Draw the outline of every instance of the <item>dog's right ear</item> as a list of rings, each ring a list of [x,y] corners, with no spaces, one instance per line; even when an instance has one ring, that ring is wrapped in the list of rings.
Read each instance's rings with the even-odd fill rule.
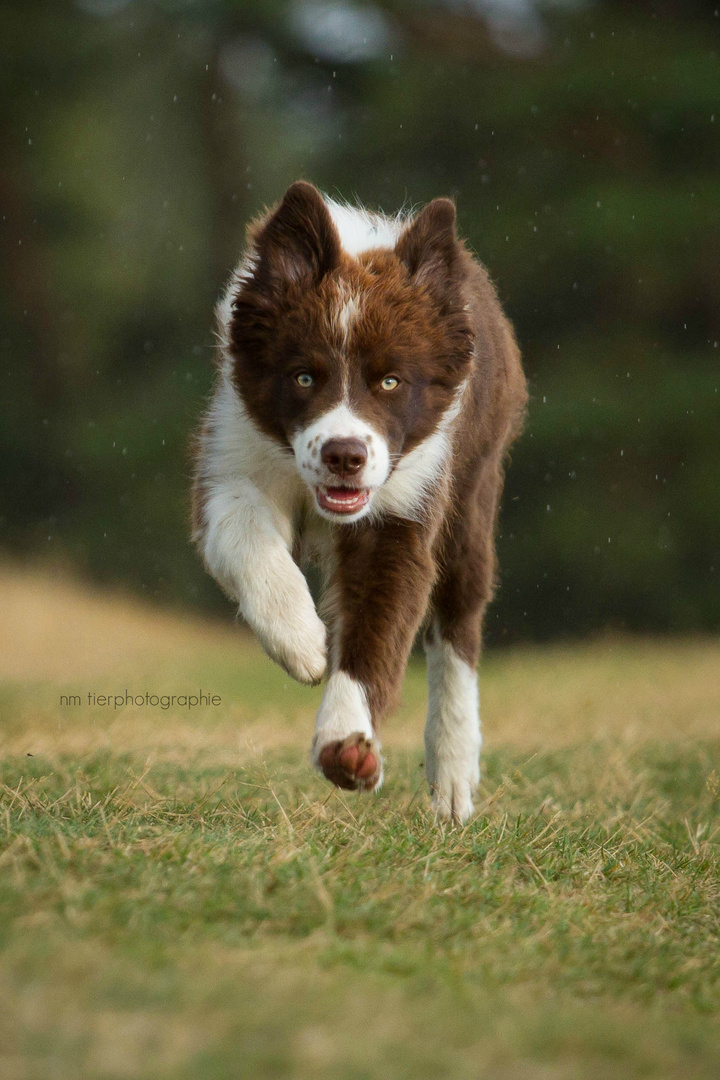
[[[321,193],[310,182],[298,181],[289,187],[278,209],[273,213],[253,239],[258,261],[253,276],[257,286],[272,293],[289,283],[300,283],[310,285],[318,281],[339,264],[341,250],[339,237]]]

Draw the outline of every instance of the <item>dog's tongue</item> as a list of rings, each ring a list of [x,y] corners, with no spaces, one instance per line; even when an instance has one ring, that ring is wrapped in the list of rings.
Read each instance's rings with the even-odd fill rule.
[[[317,488],[317,497],[319,505],[323,508],[335,513],[355,513],[367,503],[369,496],[368,490],[343,487]]]

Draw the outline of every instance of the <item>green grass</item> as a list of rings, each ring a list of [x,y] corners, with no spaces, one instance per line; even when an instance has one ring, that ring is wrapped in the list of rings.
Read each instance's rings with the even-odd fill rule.
[[[489,657],[482,669],[489,735],[477,815],[465,829],[441,828],[432,820],[420,756],[423,665],[411,665],[401,718],[389,728],[386,787],[375,797],[335,792],[308,770],[306,745],[316,693],[296,688],[243,638],[212,638],[201,627],[169,656],[146,655],[136,687],[184,689],[186,680],[206,679],[226,695],[222,709],[194,715],[59,709],[59,693],[71,687],[50,678],[39,651],[31,680],[6,679],[0,698],[0,1072],[1,1080],[243,1080],[247,1078],[541,1080],[713,1078],[720,1076],[720,746],[717,703],[718,643],[606,642],[580,648],[529,650]],[[115,670],[74,671],[73,687],[112,688],[133,675],[122,655]]]
[[[0,1023],[6,1076],[31,1077],[596,1077],[717,1077],[720,1073],[719,861],[718,744],[680,749],[647,747],[621,759],[613,745],[594,745],[541,755],[488,754],[481,815],[465,830],[439,830],[419,795],[419,755],[391,754],[391,783],[378,797],[349,801],[310,778],[301,755],[285,752],[251,769],[146,763],[127,754],[100,754],[81,760],[9,759],[3,763]]]

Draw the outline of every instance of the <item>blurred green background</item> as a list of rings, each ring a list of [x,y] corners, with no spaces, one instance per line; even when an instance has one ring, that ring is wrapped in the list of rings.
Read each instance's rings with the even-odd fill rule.
[[[0,544],[5,551],[70,568],[94,580],[124,584],[165,604],[228,609],[187,542],[188,439],[212,383],[212,306],[242,247],[245,221],[301,176],[334,193],[391,211],[447,193],[457,198],[461,230],[488,267],[518,331],[532,392],[528,429],[512,456],[499,540],[502,584],[487,624],[490,642],[592,633],[609,628],[676,633],[720,628],[720,16],[715,2],[535,3],[531,0],[75,0],[5,0],[0,5],[0,366],[2,388]]]

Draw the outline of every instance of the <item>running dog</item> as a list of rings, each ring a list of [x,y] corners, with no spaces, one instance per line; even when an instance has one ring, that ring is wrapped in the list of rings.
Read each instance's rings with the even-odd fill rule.
[[[298,681],[313,684],[328,674],[310,753],[315,767],[338,788],[375,791],[383,779],[378,726],[396,701],[415,636],[424,626],[430,698],[425,733],[426,772],[437,816],[463,822],[472,814],[481,743],[477,675],[483,614],[494,590],[495,532],[506,452],[523,425],[527,394],[517,343],[487,273],[456,235],[454,203],[439,197],[414,216],[387,217],[329,199],[307,182],[296,182],[279,205],[249,226],[246,252],[218,308],[219,362],[215,392],[197,439],[192,532],[209,571],[234,601],[270,656]],[[301,567],[318,565],[326,586],[319,616]]]

